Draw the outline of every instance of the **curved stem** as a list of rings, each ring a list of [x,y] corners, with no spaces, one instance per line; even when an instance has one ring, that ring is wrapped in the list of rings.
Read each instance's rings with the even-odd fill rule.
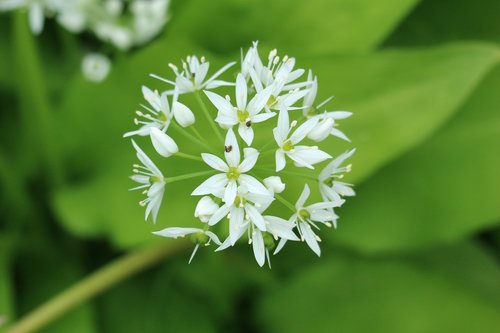
[[[204,114],[213,130],[220,141],[220,142],[224,143],[224,139],[220,131],[220,129],[215,122],[211,116],[206,106],[201,97],[200,93],[197,91],[195,94],[197,100]]]
[[[178,152],[173,155],[178,157],[187,159],[191,160],[202,161],[203,163],[203,159],[201,157],[185,153],[181,152]]]
[[[214,170],[211,170],[209,171],[204,171],[191,173],[183,175],[165,178],[165,182],[168,183],[189,179],[213,174],[218,171]]]
[[[203,147],[212,152],[214,152],[214,150],[204,142],[198,139],[194,136],[187,132],[185,129],[178,125],[174,123],[172,123],[172,127],[178,132],[189,140],[190,140],[197,145],[203,146]]]
[[[164,259],[186,248],[187,242],[179,242],[171,243],[148,247],[126,255],[109,264],[72,286],[30,313],[11,326],[5,333],[23,333],[34,332],[60,317],[71,310],[78,305],[87,301],[129,277],[150,267]]]

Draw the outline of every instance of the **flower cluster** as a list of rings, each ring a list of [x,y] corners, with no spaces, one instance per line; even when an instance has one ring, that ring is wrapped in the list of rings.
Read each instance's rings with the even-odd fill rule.
[[[0,4],[0,11],[4,11],[23,8],[27,8],[30,27],[34,35],[42,32],[44,25],[45,17],[54,17],[61,26],[73,33],[80,33],[84,31],[89,31],[102,41],[108,43],[121,50],[127,50],[133,47],[146,43],[159,33],[168,19],[167,12],[169,0],[132,0],[128,1],[116,0],[3,0]],[[83,72],[88,79],[94,81],[99,81],[105,78],[109,70],[109,61],[101,54],[99,58],[92,54],[83,59],[82,68]],[[95,65],[90,67],[89,63]]]
[[[228,64],[209,77],[210,65],[203,57],[189,56],[180,67],[170,64],[176,78],[168,79],[152,74],[156,78],[168,84],[169,88],[161,92],[143,86],[142,91],[147,104],[137,114],[135,121],[139,128],[123,135],[149,137],[156,152],[163,157],[177,156],[197,161],[208,170],[165,178],[162,173],[132,139],[140,165],[134,165],[134,179],[147,197],[140,204],[146,206],[146,220],[151,214],[155,223],[167,184],[195,177],[208,177],[192,190],[191,195],[201,197],[194,210],[194,216],[202,223],[202,227],[171,227],[154,233],[161,236],[175,238],[189,235],[196,245],[190,260],[201,245],[217,244],[216,252],[233,246],[243,237],[252,245],[255,258],[261,267],[269,258],[269,252],[278,253],[288,241],[303,241],[319,256],[320,252],[318,231],[321,225],[328,227],[336,226],[337,216],[333,210],[344,203],[344,197],[354,195],[352,185],[341,181],[343,174],[350,171],[351,165],[341,166],[354,153],[354,149],[334,158],[318,144],[331,137],[349,140],[338,128],[338,121],[352,115],[346,111],[328,111],[324,107],[331,99],[316,104],[318,81],[312,72],[296,67],[295,59],[287,56],[280,58],[276,50],[270,52],[265,64],[259,55],[258,44],[254,43],[242,58],[235,82],[222,81],[218,77],[233,66],[234,62]],[[205,138],[210,134],[201,135],[195,125],[208,122],[218,145],[211,147]],[[199,156],[186,153],[176,135],[189,139],[201,150]],[[199,105],[190,108],[179,100],[189,93],[195,95]],[[277,211],[273,206],[281,206],[290,211],[288,216],[276,216],[271,213]],[[293,188],[287,188],[287,183],[301,182],[302,193],[293,193]],[[312,184],[321,198],[319,202],[309,202]],[[232,97],[215,93],[216,88],[235,92]],[[221,242],[216,233],[228,236]],[[307,174],[299,169],[310,169]]]

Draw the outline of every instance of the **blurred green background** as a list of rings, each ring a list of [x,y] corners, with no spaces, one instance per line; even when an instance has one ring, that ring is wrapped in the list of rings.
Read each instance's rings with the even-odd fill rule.
[[[15,320],[99,268],[127,252],[150,243],[175,242],[150,235],[152,231],[175,225],[195,226],[193,211],[196,201],[186,198],[199,180],[168,187],[157,225],[144,221],[139,193],[127,191],[133,185],[127,177],[136,158],[129,142],[120,136],[133,128],[133,112],[142,101],[140,86],[144,84],[166,90],[162,83],[148,77],[151,72],[166,76],[169,64],[189,54],[205,55],[216,67],[235,58],[255,40],[260,40],[261,52],[277,47],[281,53],[296,56],[299,67],[312,68],[319,78],[319,99],[335,94],[333,109],[351,110],[355,115],[342,123],[341,128],[352,140],[352,145],[335,140],[329,141],[331,151],[337,153],[357,146],[349,181],[354,183],[358,194],[337,211],[340,217],[338,230],[322,230],[323,257],[317,258],[303,243],[290,244],[272,261],[273,269],[257,267],[250,248],[243,244],[217,255],[207,249],[200,251],[192,264],[188,266],[189,249],[118,285],[47,326],[42,332],[177,332],[400,332],[495,332],[500,326],[500,2],[496,0],[306,0],[180,0],[172,2],[171,19],[163,33],[145,47],[114,55],[112,72],[104,84],[86,82],[80,71],[80,59],[92,42],[86,35],[73,36],[49,20],[43,33],[35,38],[28,28],[25,12],[0,14],[0,318]],[[175,160],[161,164],[170,172],[195,168],[196,164]]]

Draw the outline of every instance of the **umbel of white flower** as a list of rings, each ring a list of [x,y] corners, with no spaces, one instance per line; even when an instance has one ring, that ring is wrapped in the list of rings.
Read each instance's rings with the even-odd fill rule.
[[[141,189],[146,197],[139,203],[146,207],[146,220],[150,215],[156,224],[161,203],[169,200],[169,184],[199,177],[199,185],[191,189],[191,196],[200,198],[197,204],[193,202],[193,223],[199,219],[199,227],[187,222],[184,226],[170,227],[153,233],[160,236],[174,238],[189,236],[195,245],[190,261],[200,246],[217,245],[216,251],[225,250],[244,240],[251,245],[257,263],[262,267],[267,259],[270,267],[270,255],[279,253],[288,241],[303,241],[315,254],[320,255],[320,227],[336,227],[338,217],[334,210],[343,204],[346,198],[355,195],[351,184],[342,181],[344,174],[351,171],[351,165],[341,166],[354,153],[354,149],[333,157],[332,150],[338,139],[349,140],[338,128],[338,121],[352,116],[349,111],[329,111],[326,106],[331,98],[317,104],[318,80],[311,72],[296,67],[296,59],[286,56],[280,58],[276,50],[270,51],[266,64],[259,56],[258,45],[256,41],[243,57],[240,69],[228,77],[236,77],[235,82],[220,80],[221,76],[237,63],[232,62],[213,71],[205,57],[190,56],[183,60],[181,66],[169,65],[176,77],[171,78],[150,74],[168,85],[161,91],[142,86],[142,92],[147,104],[143,104],[134,121],[138,128],[126,133],[123,137],[150,137],[143,144],[149,144],[163,158],[179,157],[198,162],[200,171],[186,174],[172,174],[168,169],[161,171],[132,140],[140,164],[134,165],[134,175],[130,177],[140,185],[133,189]],[[235,92],[233,96],[222,96],[218,89]],[[197,103],[190,105],[187,94],[193,94]]]

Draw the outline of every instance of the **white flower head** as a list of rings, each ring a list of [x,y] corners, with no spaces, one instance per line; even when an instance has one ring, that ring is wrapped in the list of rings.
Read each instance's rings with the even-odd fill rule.
[[[267,88],[259,92],[248,102],[248,94],[247,83],[242,73],[237,75],[236,86],[236,108],[226,99],[210,91],[205,91],[206,95],[218,110],[218,114],[215,120],[223,127],[228,128],[238,124],[238,132],[243,140],[250,146],[254,138],[253,124],[262,122],[275,116],[275,112],[262,113],[271,93],[271,89]]]
[[[182,70],[173,64],[170,63],[169,66],[173,71],[176,77],[174,82],[154,74],[151,74],[151,76],[170,84],[176,88],[166,92],[172,95],[177,88],[179,94],[189,93],[201,90],[210,90],[222,86],[234,85],[230,82],[219,80],[217,78],[228,69],[233,66],[235,62],[228,63],[207,79],[206,80],[210,65],[203,56],[199,60],[197,56],[192,55],[187,57],[186,60],[182,60]]]
[[[310,70],[307,79],[301,78],[305,71],[295,66],[295,58],[278,56],[276,50],[271,51],[266,63],[262,62],[258,52],[258,43],[254,42],[248,52],[241,54],[241,68],[233,83],[217,80],[218,76],[235,63],[230,63],[208,78],[209,65],[203,57],[189,56],[180,68],[170,65],[176,76],[172,81],[153,75],[173,86],[171,90],[157,91],[143,86],[143,94],[148,103],[143,105],[144,111],[138,111],[137,130],[124,134],[150,137],[152,146],[163,157],[190,160],[189,170],[196,165],[200,170],[164,178],[144,153],[138,154],[144,166],[138,166],[134,178],[149,197],[142,202],[147,206],[146,218],[151,211],[155,221],[165,184],[196,178],[202,179],[190,194],[200,197],[194,208],[194,218],[202,223],[202,228],[170,227],[154,233],[161,236],[173,238],[188,236],[196,244],[190,262],[199,247],[212,242],[219,245],[215,251],[221,251],[245,242],[251,246],[256,261],[260,267],[267,261],[270,267],[270,253],[278,254],[288,241],[304,241],[319,256],[321,252],[317,233],[321,224],[331,227],[336,225],[337,217],[333,208],[342,205],[346,197],[354,195],[351,185],[340,181],[344,173],[351,169],[340,165],[355,151],[347,152],[334,159],[320,172],[317,168],[318,164],[332,158],[322,142],[331,135],[348,141],[346,136],[335,128],[338,120],[349,117],[351,112],[320,110],[325,103],[314,106],[319,82]],[[311,193],[305,179],[319,182],[314,190],[322,195],[322,201],[311,204],[306,203]],[[209,90],[224,85],[235,86],[235,97],[219,95]],[[296,182],[305,187],[295,205],[289,201]],[[148,11],[145,4],[131,4],[139,17]],[[197,106],[192,106],[184,94],[195,92]],[[282,206],[293,212],[284,218],[276,207]],[[216,230],[228,235],[223,242],[219,241]],[[206,105],[198,90],[203,90],[210,103]],[[184,170],[183,165],[171,170]],[[287,166],[288,158],[293,162]],[[190,140],[187,146],[183,140]],[[280,110],[277,118],[275,110]],[[152,191],[153,187],[162,191]]]
[[[130,190],[146,189],[143,191],[148,197],[140,202],[141,206],[146,206],[145,219],[147,220],[150,214],[152,214],[153,220],[156,223],[158,213],[162,200],[165,188],[165,178],[159,169],[134,141],[132,139],[132,143],[136,151],[137,157],[142,164],[143,165],[138,164],[134,165],[134,175],[131,176],[131,179],[140,184],[140,185]]]
[[[298,145],[316,125],[319,120],[315,118],[309,119],[302,124],[290,134],[293,127],[296,126],[296,120],[290,124],[288,112],[286,109],[282,109],[279,114],[277,127],[273,129],[274,138],[279,147],[276,151],[276,172],[281,171],[286,165],[285,155],[294,161],[296,166],[314,169],[313,165],[328,159],[332,156],[321,150],[319,150],[317,146],[310,146]]]

